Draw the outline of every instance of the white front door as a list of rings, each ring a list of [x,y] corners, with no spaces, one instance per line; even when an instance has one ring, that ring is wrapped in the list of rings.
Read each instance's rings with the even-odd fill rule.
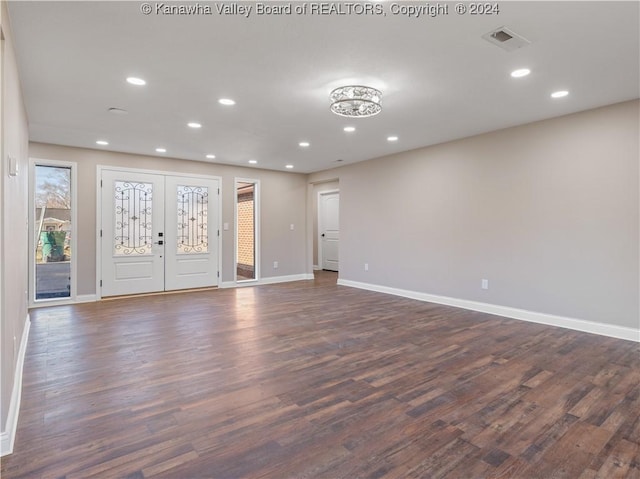
[[[321,264],[321,268],[325,270],[339,271],[339,192],[332,192],[330,193],[321,193],[319,199],[320,244]]]
[[[165,185],[166,189],[166,202],[165,215],[167,228],[165,234],[165,290],[218,286],[218,278],[218,180],[171,176],[167,176]]]
[[[108,170],[102,170],[101,231],[102,296],[126,295],[171,290],[215,286],[219,284],[218,251],[218,217],[219,183],[217,179],[200,178]]]
[[[164,225],[164,176],[160,175],[104,170],[102,174],[102,229],[102,296],[133,294],[164,290],[164,247],[163,243]]]

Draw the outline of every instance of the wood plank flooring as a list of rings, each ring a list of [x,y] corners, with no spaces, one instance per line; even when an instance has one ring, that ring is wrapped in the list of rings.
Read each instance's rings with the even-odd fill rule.
[[[335,285],[336,274],[318,273],[314,281],[126,299],[34,310],[25,366],[22,404],[14,453],[1,459],[2,479],[149,478],[298,478],[505,478],[547,479],[640,478],[640,355],[637,343],[529,323]]]

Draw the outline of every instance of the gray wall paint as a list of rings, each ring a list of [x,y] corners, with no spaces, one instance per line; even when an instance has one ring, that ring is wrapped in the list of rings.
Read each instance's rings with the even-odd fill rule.
[[[633,328],[639,328],[639,101],[632,101],[346,166],[310,175],[310,182],[339,177],[341,197],[341,278],[361,282],[505,306]],[[481,278],[488,278],[490,290],[481,290]],[[370,271],[364,272],[363,263],[369,263]]]
[[[222,259],[222,281],[233,281],[234,259],[234,177],[260,179],[261,215],[261,278],[306,273],[305,257],[306,253],[306,175],[207,163],[136,155],[35,143],[30,143],[30,154],[32,158],[78,162],[79,209],[78,214],[78,295],[95,294],[96,260],[96,178],[98,165],[134,168],[191,174],[204,174],[222,177],[222,222],[229,222],[229,231],[221,231],[223,244]],[[279,261],[279,268],[274,270],[273,261]],[[294,224],[294,230],[290,231],[290,224]]]
[[[2,229],[2,242],[0,246],[0,267],[2,279],[0,289],[0,335],[1,365],[0,430],[5,432],[13,387],[18,352],[27,316],[27,296],[28,280],[27,259],[28,249],[27,220],[28,156],[28,127],[12,40],[6,3],[1,1],[1,25],[5,38],[4,51],[2,57],[2,123],[1,127],[2,135],[0,142],[2,146],[2,174],[0,178],[2,195],[1,213]],[[9,154],[18,160],[19,174],[15,176],[8,176],[6,159]]]

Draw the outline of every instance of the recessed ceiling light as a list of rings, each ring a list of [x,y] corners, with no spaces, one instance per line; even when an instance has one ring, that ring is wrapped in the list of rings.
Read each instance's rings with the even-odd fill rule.
[[[248,163],[253,164],[257,164],[257,160],[249,160]]]
[[[294,165],[289,164],[285,166],[287,167],[285,168],[289,169],[293,169],[294,167]]]
[[[202,127],[202,125],[200,123],[196,122],[189,122],[188,125],[191,128],[197,129]]]
[[[300,147],[309,147],[310,145],[310,143],[305,141],[301,142],[299,144]]]
[[[140,86],[146,85],[146,81],[140,78],[134,77],[129,77],[125,80],[129,83],[133,85]]]
[[[565,90],[560,90],[562,91],[557,91],[552,93],[551,96],[553,98],[559,98],[566,97],[569,93],[569,92]]]
[[[109,145],[108,141],[102,140],[98,140],[97,139],[96,144],[103,146]]]
[[[387,139],[387,141],[392,142],[394,142],[398,140],[398,136],[389,136]]]
[[[355,127],[351,126],[347,126],[346,128],[345,126],[343,130],[346,132],[353,132],[357,129]]]
[[[164,148],[156,148],[155,151],[159,153],[166,153],[167,150]]]
[[[524,68],[520,69],[518,69],[511,72],[511,77],[516,78],[520,78],[528,75],[531,73],[530,69]]]
[[[219,103],[226,106],[230,106],[235,105],[236,102],[234,100],[225,98],[223,98],[218,100]]]
[[[206,157],[208,159],[215,159],[216,157],[215,155],[211,154],[207,154]]]

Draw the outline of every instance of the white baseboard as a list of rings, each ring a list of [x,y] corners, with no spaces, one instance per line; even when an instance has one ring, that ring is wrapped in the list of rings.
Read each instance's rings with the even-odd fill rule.
[[[270,277],[262,278],[257,281],[250,281],[237,283],[233,281],[221,282],[220,288],[248,287],[260,285],[272,284],[305,280],[314,280],[314,274],[297,274],[295,275],[291,275]]]
[[[16,364],[15,369],[13,386],[6,425],[6,429],[0,433],[0,457],[13,453],[14,441],[18,423],[18,419],[20,407],[22,386],[23,369],[31,322],[28,314],[25,322]]]
[[[28,306],[31,308],[38,308],[54,306],[60,306],[77,304],[81,303],[94,302],[98,301],[98,294],[87,294],[85,295],[78,295],[74,298],[62,299],[46,300],[42,300],[37,302],[33,302]]]
[[[338,279],[338,284],[341,285],[399,296],[429,302],[451,306],[521,320],[564,328],[632,341],[640,342],[640,330],[631,328],[584,320],[553,315],[504,306],[497,305],[412,291],[342,279]]]
[[[320,266],[318,265],[313,265],[313,269],[314,271],[318,271],[321,270]]]
[[[88,294],[84,295],[80,295],[76,296],[76,300],[75,303],[79,303],[96,302],[97,300],[97,295],[95,294]]]
[[[314,280],[314,274],[298,274],[296,275],[281,276],[262,278],[259,282],[259,284],[271,284],[287,282],[307,280]]]

